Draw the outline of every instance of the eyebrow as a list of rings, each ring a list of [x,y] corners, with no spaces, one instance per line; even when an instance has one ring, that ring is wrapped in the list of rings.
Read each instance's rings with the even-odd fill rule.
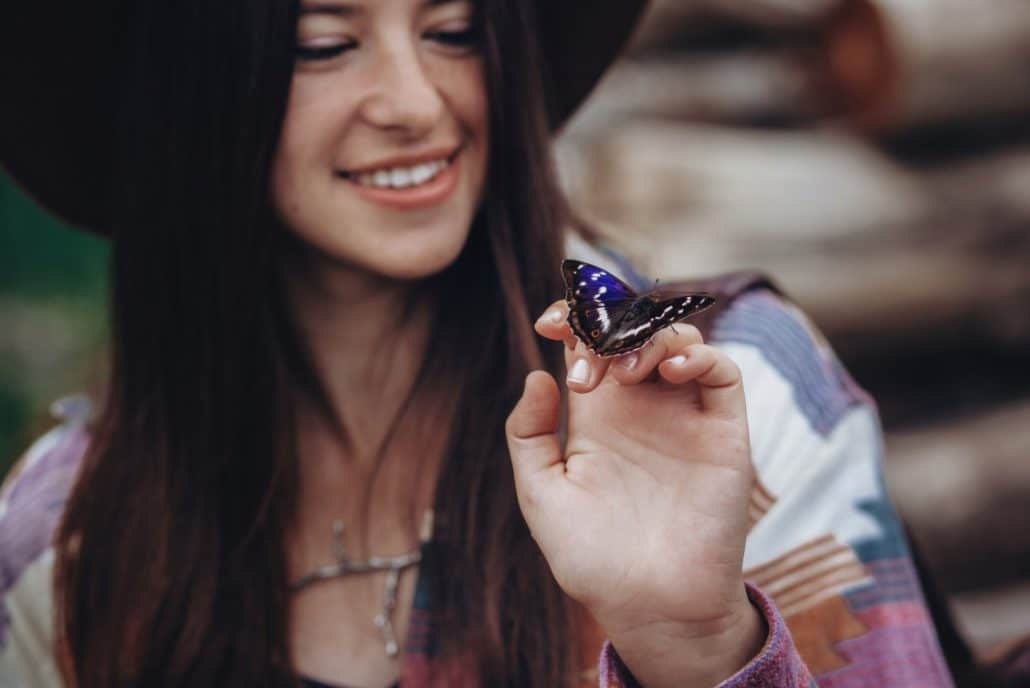
[[[314,3],[306,3],[301,6],[300,11],[300,15],[328,15],[346,17],[362,14],[364,10],[361,6],[353,5],[322,2]]]
[[[320,14],[345,17],[350,17],[363,14],[365,10],[363,6],[359,5],[328,1],[306,3],[301,6],[300,11],[300,15],[315,14]],[[466,2],[469,0],[423,0],[420,7],[432,7],[461,2]]]

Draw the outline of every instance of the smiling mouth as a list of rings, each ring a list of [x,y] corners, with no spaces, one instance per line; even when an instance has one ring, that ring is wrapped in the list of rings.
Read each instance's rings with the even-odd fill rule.
[[[375,189],[405,189],[421,186],[430,183],[451,166],[456,158],[460,153],[463,147],[459,147],[450,155],[407,166],[384,167],[380,169],[357,172],[341,170],[336,174],[360,186]]]

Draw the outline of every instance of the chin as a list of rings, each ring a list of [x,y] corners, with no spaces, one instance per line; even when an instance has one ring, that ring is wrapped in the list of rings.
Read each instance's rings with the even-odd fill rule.
[[[334,264],[395,280],[406,281],[420,280],[442,272],[457,260],[467,242],[476,213],[457,212],[420,222],[411,219],[401,222],[389,215],[348,213],[349,222],[339,221],[332,212],[315,217],[295,217],[286,225],[296,237],[311,250],[328,262],[328,266]],[[326,232],[325,227],[344,228],[349,226],[363,228],[356,231],[349,228]]]
[[[464,242],[456,246],[439,247],[434,250],[412,251],[401,251],[393,255],[387,260],[368,265],[368,269],[385,277],[403,281],[414,281],[431,277],[445,270],[456,261],[462,250]]]

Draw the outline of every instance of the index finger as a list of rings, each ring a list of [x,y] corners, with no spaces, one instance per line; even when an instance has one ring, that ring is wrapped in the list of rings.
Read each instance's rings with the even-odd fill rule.
[[[565,300],[558,300],[551,304],[537,321],[534,326],[535,331],[542,336],[555,341],[564,341],[569,349],[574,349],[578,341],[568,324],[568,306]]]

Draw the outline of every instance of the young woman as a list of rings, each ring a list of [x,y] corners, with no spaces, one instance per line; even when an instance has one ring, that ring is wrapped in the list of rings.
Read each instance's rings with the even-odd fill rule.
[[[495,0],[244,0],[114,3],[99,2],[8,8],[2,43],[31,57],[5,66],[2,162],[41,204],[112,239],[113,331],[110,383],[89,402],[59,407],[66,421],[31,448],[0,496],[0,685],[104,686],[472,685],[555,686],[599,681],[610,686],[809,685],[818,673],[821,685],[948,685],[949,681],[878,472],[880,438],[874,411],[800,316],[767,289],[755,288],[728,303],[711,328],[714,347],[690,324],[662,330],[647,347],[618,358],[596,357],[569,330],[560,265],[567,217],[549,157],[549,137],[583,98],[625,39],[642,4]]]

